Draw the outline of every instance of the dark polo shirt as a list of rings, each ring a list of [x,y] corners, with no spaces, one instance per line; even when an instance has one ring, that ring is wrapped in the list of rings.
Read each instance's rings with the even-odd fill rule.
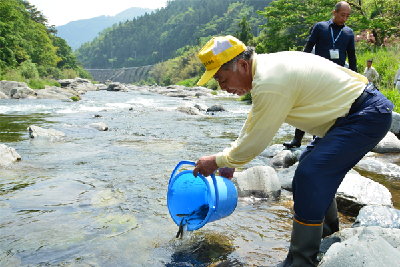
[[[344,25],[340,26],[333,23],[331,18],[331,20],[322,22],[318,22],[314,27],[309,37],[308,42],[315,44],[315,54],[321,56],[330,60],[344,67],[346,60],[346,51],[355,51],[355,46],[354,33],[352,29]],[[342,31],[339,37],[335,43],[335,49],[339,49],[339,59],[330,59],[330,54],[329,50],[333,48],[333,42],[337,37],[341,30]],[[331,32],[331,27],[333,32],[333,39]]]

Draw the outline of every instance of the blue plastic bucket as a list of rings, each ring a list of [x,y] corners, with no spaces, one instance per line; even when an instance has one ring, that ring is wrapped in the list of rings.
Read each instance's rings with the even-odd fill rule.
[[[193,174],[193,170],[185,170],[177,174],[178,169],[184,164],[195,166],[195,162],[185,161],[181,161],[175,168],[169,181],[167,200],[168,209],[171,216],[175,223],[179,226],[184,219],[187,226],[187,230],[191,231],[199,229],[207,223],[229,216],[235,209],[237,205],[237,191],[235,186],[229,179],[219,176],[212,175],[207,177],[198,174],[197,179]],[[200,208],[203,208],[200,215],[193,216]]]

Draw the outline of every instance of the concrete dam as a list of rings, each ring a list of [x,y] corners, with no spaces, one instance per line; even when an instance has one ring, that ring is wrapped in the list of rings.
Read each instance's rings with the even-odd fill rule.
[[[143,79],[147,79],[149,77],[149,73],[152,69],[154,65],[146,65],[148,66],[136,67],[127,68],[113,69],[85,69],[90,72],[94,80],[100,82],[110,81],[124,83],[128,84],[131,83],[136,83]]]

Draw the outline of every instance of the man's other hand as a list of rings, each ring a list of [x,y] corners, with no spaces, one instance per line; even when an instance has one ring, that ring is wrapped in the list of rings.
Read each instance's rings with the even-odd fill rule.
[[[230,181],[233,177],[233,175],[235,171],[235,168],[223,167],[225,168],[219,168],[219,175],[223,177],[228,178]]]

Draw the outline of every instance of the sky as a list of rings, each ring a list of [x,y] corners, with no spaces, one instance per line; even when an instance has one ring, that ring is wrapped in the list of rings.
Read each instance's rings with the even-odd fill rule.
[[[154,9],[165,7],[167,0],[111,0],[107,1],[91,0],[27,0],[33,5],[48,19],[50,25],[60,26],[68,23],[69,22],[83,19],[87,19],[104,15],[113,16],[123,11],[132,7],[138,7]]]

